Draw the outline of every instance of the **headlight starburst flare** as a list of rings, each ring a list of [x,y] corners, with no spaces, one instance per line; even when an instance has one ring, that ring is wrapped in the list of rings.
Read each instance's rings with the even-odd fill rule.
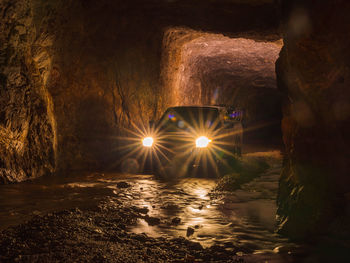
[[[199,148],[203,148],[207,147],[212,140],[209,139],[205,136],[200,136],[200,137],[196,139],[196,147]]]
[[[152,146],[154,142],[153,138],[151,137],[146,137],[142,140],[143,146],[148,147],[152,147]]]

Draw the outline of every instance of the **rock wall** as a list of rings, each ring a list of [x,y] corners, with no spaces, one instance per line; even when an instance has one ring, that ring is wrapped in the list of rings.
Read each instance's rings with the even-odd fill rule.
[[[43,16],[47,14],[54,14],[52,21],[42,25],[42,30],[52,35],[54,40],[53,53],[53,70],[49,76],[48,90],[52,94],[57,125],[58,157],[58,168],[66,170],[83,169],[99,169],[103,170],[113,168],[119,157],[118,138],[124,128],[132,128],[132,123],[147,122],[157,109],[157,100],[161,37],[155,22],[142,15],[142,10],[135,9],[129,10],[129,6],[120,2],[101,1],[97,3],[89,1],[53,1],[53,5],[40,4],[37,10],[38,16]],[[53,15],[46,15],[49,19]],[[144,28],[151,28],[147,32]]]
[[[49,39],[37,37],[37,33],[34,25],[32,9],[28,1],[0,1],[0,15],[1,19],[0,28],[0,145],[0,183],[20,181],[52,173],[55,169],[56,138],[55,133],[55,119],[52,112],[52,99],[46,88],[47,75],[44,74],[50,66],[50,57],[46,51],[50,43]]]
[[[248,4],[238,0],[203,1],[199,6],[196,0],[165,1],[161,0],[144,1],[138,0],[129,1],[53,0],[23,0],[13,1],[3,0],[0,5],[1,20],[0,99],[0,182],[20,181],[56,171],[90,169],[115,169],[120,158],[119,138],[126,129],[132,129],[133,125],[139,126],[158,116],[163,109],[172,104],[171,92],[161,88],[159,81],[162,53],[162,41],[164,34],[169,27],[186,26],[200,30],[209,30],[219,32],[236,32],[254,30],[275,30],[278,24],[275,6],[271,1],[266,0],[262,1],[252,0]]]
[[[0,103],[1,102],[1,147],[0,151],[1,181],[6,182],[21,181],[58,170],[91,169],[109,169],[118,159],[118,143],[117,136],[126,128],[130,128],[132,123],[145,122],[155,114],[158,99],[157,95],[160,58],[161,34],[154,21],[142,16],[142,10],[136,9],[129,10],[129,6],[121,3],[78,1],[48,1],[34,0],[30,1],[3,2],[0,10],[5,18],[1,23],[2,42],[7,45],[2,46]],[[145,28],[152,29],[146,32]]]
[[[304,238],[318,233],[327,232],[334,219],[349,216],[350,172],[350,88],[350,30],[350,3],[346,1],[292,1],[284,0],[282,4],[284,23],[284,46],[276,66],[279,87],[284,95],[284,116],[282,122],[283,137],[286,147],[286,157],[280,184],[278,199],[278,212],[280,227],[280,232],[295,238]]]
[[[235,33],[230,37],[219,34],[193,30],[186,28],[169,28],[165,34],[163,43],[162,90],[171,94],[170,105],[216,105],[220,104],[233,105],[244,110],[244,124],[247,128],[245,134],[246,142],[252,144],[263,141],[266,145],[270,143],[281,143],[280,121],[282,117],[280,95],[276,84],[275,63],[283,43],[277,34],[267,34],[260,38],[257,34],[249,34]]]

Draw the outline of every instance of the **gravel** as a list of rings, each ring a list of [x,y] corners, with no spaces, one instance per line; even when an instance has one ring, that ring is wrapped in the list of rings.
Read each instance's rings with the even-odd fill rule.
[[[136,234],[126,231],[127,227],[135,224],[138,219],[145,218],[145,210],[135,207],[126,207],[111,205],[108,201],[104,201],[97,207],[84,210],[74,209],[34,216],[30,221],[17,226],[8,228],[0,233],[0,262],[121,262],[125,263],[132,262],[236,262],[236,253],[238,249],[229,249],[203,248],[200,243],[191,241],[183,237],[168,239],[163,237],[157,238],[150,237],[145,234]]]

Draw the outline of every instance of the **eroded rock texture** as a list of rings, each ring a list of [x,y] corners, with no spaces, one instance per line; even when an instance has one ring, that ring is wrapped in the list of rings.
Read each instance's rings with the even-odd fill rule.
[[[1,79],[0,118],[1,138],[0,161],[2,181],[19,181],[59,170],[88,169],[115,169],[121,156],[117,138],[127,128],[132,128],[133,123],[139,127],[158,116],[173,100],[171,93],[161,88],[159,81],[162,52],[162,41],[164,34],[169,27],[185,26],[198,30],[218,32],[232,32],[276,30],[278,23],[275,6],[271,0],[252,0],[247,2],[238,0],[205,1],[201,2],[190,0],[169,1],[157,0],[147,1],[139,0],[127,1],[47,0],[13,1],[1,1]]]
[[[50,42],[44,38],[38,38],[34,26],[32,10],[27,1],[1,1],[0,6],[0,14],[1,18],[0,29],[0,146],[0,182],[14,182],[44,175],[53,172],[55,168],[55,143],[54,118],[51,111],[51,98],[47,92],[45,85],[46,79],[45,72],[50,65],[50,58],[45,50]]]
[[[281,179],[278,201],[278,212],[280,224],[280,231],[296,238],[306,237],[311,234],[328,231],[328,227],[335,217],[339,218],[349,212],[349,198],[350,186],[349,167],[350,145],[349,137],[350,127],[350,37],[350,3],[346,1],[287,1],[283,2],[284,20],[284,45],[277,64],[278,85],[284,94],[284,115],[282,123],[283,135],[287,154]]]
[[[168,91],[171,95],[173,105],[231,105],[244,111],[244,124],[247,128],[245,136],[251,142],[259,139],[270,140],[274,137],[280,138],[281,102],[280,95],[276,86],[275,63],[282,45],[282,42],[277,35],[265,35],[265,39],[260,39],[255,35],[245,35],[245,39],[238,34],[231,38],[223,35],[197,31],[184,28],[172,28],[167,31],[164,38],[164,49],[168,59],[163,62],[163,90]]]

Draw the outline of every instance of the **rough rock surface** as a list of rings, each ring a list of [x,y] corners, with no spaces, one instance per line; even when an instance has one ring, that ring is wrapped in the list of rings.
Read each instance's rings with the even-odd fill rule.
[[[45,86],[47,77],[45,73],[50,65],[50,58],[46,51],[50,43],[48,39],[37,37],[34,25],[32,10],[30,4],[26,1],[1,1],[0,6],[0,14],[1,18],[0,29],[0,146],[0,183],[21,181],[30,178],[38,177],[53,172],[55,168],[55,121],[51,109],[51,98]]]
[[[167,60],[163,62],[163,90],[167,90],[172,96],[172,103],[176,105],[218,105],[222,104],[233,105],[237,108],[244,110],[244,127],[248,127],[249,134],[245,133],[246,141],[262,140],[266,142],[274,137],[280,138],[281,102],[280,94],[276,87],[275,63],[283,43],[277,35],[268,34],[263,38],[258,40],[256,35],[247,34],[243,37],[238,34],[231,38],[223,35],[196,31],[184,28],[172,28],[167,31],[164,38],[164,49],[167,55]]]
[[[284,45],[277,64],[278,85],[284,95],[284,115],[282,123],[283,137],[286,147],[286,157],[282,174],[278,199],[278,212],[281,232],[296,238],[301,238],[317,233],[327,231],[330,223],[335,218],[349,216],[350,168],[350,142],[349,138],[350,130],[350,50],[349,18],[350,6],[348,1],[287,1],[283,2],[284,32]]]
[[[34,177],[64,169],[114,169],[118,159],[123,153],[118,150],[117,137],[134,122],[139,126],[158,115],[168,106],[170,93],[161,91],[159,83],[163,35],[168,27],[186,26],[199,30],[209,30],[219,32],[237,32],[253,30],[276,30],[278,23],[275,5],[270,1],[265,0],[261,1],[206,1],[198,5],[197,1],[139,1],[72,1],[54,0],[6,1],[0,3],[1,22],[1,44],[0,63],[1,67],[0,130],[0,181],[21,181],[29,177]]]

